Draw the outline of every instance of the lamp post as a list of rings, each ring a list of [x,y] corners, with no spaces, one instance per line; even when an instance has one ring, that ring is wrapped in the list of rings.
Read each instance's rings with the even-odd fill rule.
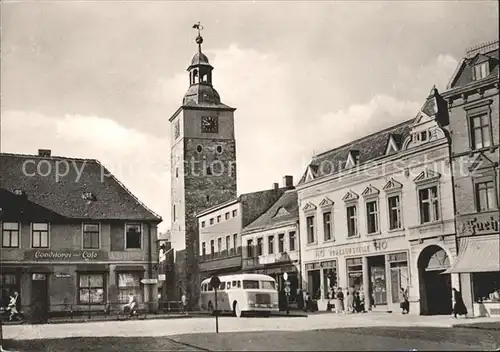
[[[289,313],[289,306],[290,288],[290,281],[288,281],[288,274],[285,272],[283,275],[283,277],[285,285],[284,289],[285,295],[285,299],[286,311],[288,315]]]

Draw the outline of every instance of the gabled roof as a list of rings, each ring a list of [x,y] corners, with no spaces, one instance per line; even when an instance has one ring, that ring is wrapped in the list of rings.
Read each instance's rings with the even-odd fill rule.
[[[243,229],[243,233],[257,231],[275,227],[297,221],[299,217],[298,202],[297,192],[294,188],[286,191],[267,211]],[[280,209],[285,209],[287,213],[279,212]],[[281,216],[276,216],[278,212]]]
[[[93,159],[80,159],[64,157],[44,157],[33,155],[25,155],[0,153],[0,175],[2,219],[13,216],[12,220],[18,220],[21,214],[27,219],[31,217],[40,217],[53,220],[70,219],[121,220],[153,221],[158,223],[162,221],[161,217],[148,208],[142,203],[98,161]],[[56,164],[60,167],[61,174],[56,181]],[[42,176],[50,167],[51,172],[47,176]],[[22,195],[15,195],[16,190],[22,191]],[[35,172],[38,164],[42,172]]]
[[[414,118],[374,133],[315,156],[308,166],[316,170],[315,178],[320,177],[335,173],[341,170],[345,167],[345,163],[351,150],[355,150],[359,151],[358,166],[367,162],[385,155],[388,140],[390,135],[398,135],[402,142],[409,136],[410,130],[410,125],[414,120]],[[304,183],[306,178],[305,172],[298,184]]]

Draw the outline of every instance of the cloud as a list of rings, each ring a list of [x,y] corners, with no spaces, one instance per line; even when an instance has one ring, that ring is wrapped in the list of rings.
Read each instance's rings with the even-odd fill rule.
[[[170,144],[167,138],[162,139],[124,127],[111,119],[93,116],[67,115],[62,118],[49,117],[35,112],[5,111],[2,115],[2,128],[1,151],[28,154],[36,154],[38,149],[44,148],[52,150],[52,154],[59,156],[97,159],[102,163],[142,201],[150,208],[164,217],[170,212],[169,202],[165,200],[165,196],[170,194],[169,150]],[[167,220],[162,226],[169,225]]]

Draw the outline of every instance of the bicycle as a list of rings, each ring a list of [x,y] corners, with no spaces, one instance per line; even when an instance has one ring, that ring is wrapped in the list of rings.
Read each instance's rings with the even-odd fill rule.
[[[117,320],[123,321],[131,319],[144,320],[145,320],[147,316],[147,312],[144,310],[140,310],[136,308],[135,307],[131,313],[130,310],[126,309],[121,309],[117,311]]]

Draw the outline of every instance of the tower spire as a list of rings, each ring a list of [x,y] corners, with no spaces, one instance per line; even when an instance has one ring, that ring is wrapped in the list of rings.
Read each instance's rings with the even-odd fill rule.
[[[201,55],[201,45],[203,42],[203,37],[201,36],[201,32],[204,28],[201,24],[199,20],[197,23],[193,25],[193,28],[198,30],[198,34],[195,40],[198,45],[198,51]]]

